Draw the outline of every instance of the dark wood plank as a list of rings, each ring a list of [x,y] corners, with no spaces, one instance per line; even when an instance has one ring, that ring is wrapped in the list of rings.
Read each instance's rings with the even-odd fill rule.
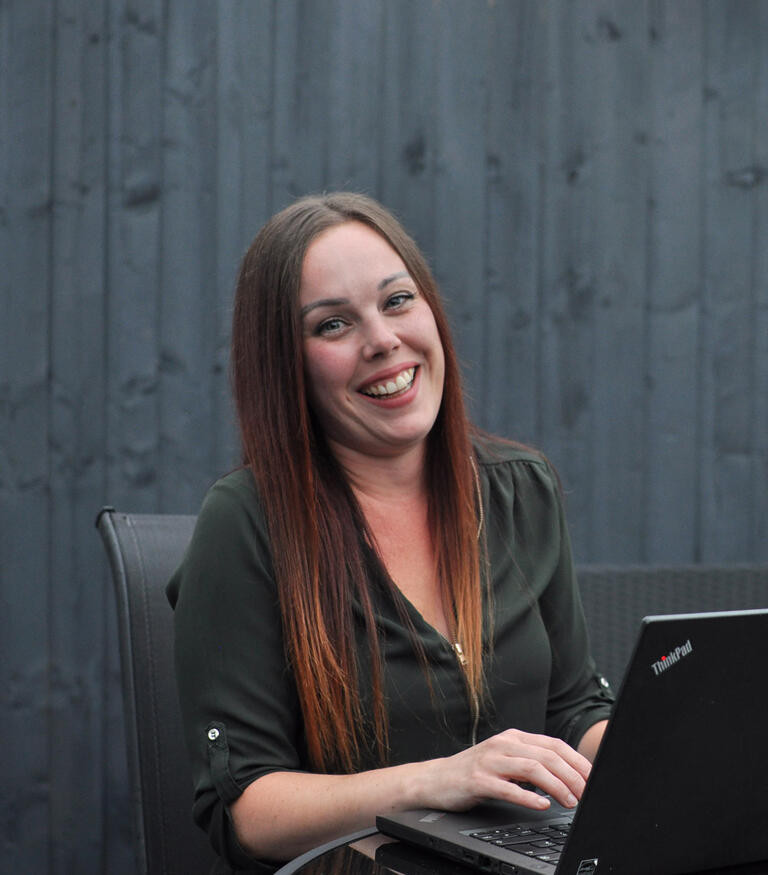
[[[648,256],[648,403],[645,433],[648,459],[647,500],[644,512],[647,544],[644,559],[656,563],[689,561],[698,554],[700,533],[699,470],[698,452],[701,374],[699,340],[703,317],[701,296],[702,258],[701,216],[704,202],[703,177],[704,5],[695,1],[672,4],[660,2],[651,5],[649,71],[652,102],[648,145],[651,161]]]
[[[706,159],[705,246],[705,277],[704,302],[709,316],[704,327],[702,451],[702,536],[701,555],[703,560],[740,561],[754,554],[754,530],[750,521],[754,480],[754,344],[753,232],[759,175],[754,150],[754,90],[758,68],[759,3],[745,2],[733,6],[707,3],[706,45],[707,63],[705,134]]]
[[[211,476],[228,471],[239,462],[239,444],[229,382],[229,353],[234,285],[239,263],[253,236],[272,213],[271,195],[273,104],[274,35],[275,15],[273,4],[239,1],[218,5],[217,90],[217,211],[215,227],[217,268],[216,273],[216,294],[211,315],[211,328],[215,333],[211,404],[213,440]]]
[[[330,27],[330,14],[334,6],[333,0],[289,0],[275,5],[274,68],[274,120],[272,148],[272,208],[276,211],[300,196],[322,190],[328,178],[327,166],[329,77],[328,48],[331,40]]]
[[[379,195],[384,203],[398,215],[434,267],[435,241],[434,210],[435,148],[437,136],[435,129],[435,67],[434,10],[431,4],[413,3],[408,0],[395,0],[384,5],[384,37],[381,91],[380,162]]]
[[[589,13],[584,21],[592,59],[592,79],[584,82],[584,96],[590,103],[593,174],[590,200],[593,217],[590,283],[579,292],[581,317],[591,322],[594,343],[591,382],[587,390],[590,400],[592,433],[584,449],[592,454],[591,550],[601,561],[627,563],[643,560],[645,535],[641,510],[645,501],[646,463],[644,440],[646,417],[645,343],[648,204],[650,163],[648,153],[649,94],[648,14],[646,4],[624,0],[588,4]]]
[[[768,247],[764,244],[768,237],[768,138],[768,54],[760,49],[758,56],[755,89],[755,156],[761,161],[762,173],[761,187],[754,194],[756,202],[753,231],[754,289],[756,309],[754,327],[755,349],[755,411],[754,434],[756,453],[753,464],[753,524],[754,561],[768,562],[768,489],[764,488],[768,480]],[[764,46],[768,37],[768,6],[763,2],[759,7],[757,45]]]
[[[380,97],[382,86],[383,21],[385,10],[380,0],[360,0],[353,4],[339,0],[329,10],[329,44],[327,48],[328,88],[326,112],[327,143],[326,184],[330,189],[363,191],[375,196],[378,181],[381,142],[380,129],[384,121],[381,116]]]
[[[542,238],[540,242],[541,384],[539,400],[540,442],[559,469],[568,497],[568,508],[575,548],[580,557],[595,556],[591,518],[594,505],[594,470],[590,447],[594,435],[591,390],[594,372],[595,253],[598,244],[595,238],[595,191],[600,171],[600,155],[593,138],[596,78],[594,39],[596,18],[593,4],[584,2],[557,6],[548,21],[546,75],[549,87],[542,159]]]
[[[541,132],[547,128],[538,118],[546,99],[545,78],[541,74],[545,69],[547,14],[545,4],[526,2],[491,5],[488,49],[486,171],[487,194],[484,346],[482,358],[483,408],[479,413],[482,424],[492,431],[532,443],[538,442],[539,338],[539,312],[538,279],[541,212],[540,189]]]
[[[112,505],[134,511],[157,510],[159,497],[159,326],[161,250],[161,212],[163,187],[163,95],[164,3],[159,0],[126,0],[111,11],[114,49],[110,64],[109,210],[107,335],[106,339],[108,459],[107,489]]]
[[[2,826],[2,867],[8,871],[46,872],[51,845],[48,787],[51,747],[48,700],[52,678],[50,655],[51,553],[51,525],[48,480],[50,465],[49,442],[49,304],[54,285],[50,262],[52,199],[52,153],[53,11],[50,3],[32,2],[0,6],[0,164],[3,168],[0,207],[0,308],[0,441],[0,598],[4,625],[0,640],[0,708],[4,740],[2,762],[4,791],[0,794],[0,822]]]
[[[480,13],[479,8],[458,0],[433,5],[436,46],[436,84],[435,97],[436,169],[434,199],[434,260],[437,278],[450,306],[456,344],[464,365],[466,388],[470,411],[479,419],[484,406],[482,368],[486,227],[485,150],[484,146],[486,85],[488,76],[486,47],[488,43],[489,16],[487,7]]]
[[[162,160],[163,189],[156,313],[160,351],[158,390],[159,439],[158,468],[159,506],[163,511],[180,513],[196,511],[210,478],[212,425],[212,387],[216,342],[217,272],[215,226],[217,201],[215,192],[217,131],[216,116],[217,15],[215,6],[203,0],[177,1],[166,5],[163,59]]]

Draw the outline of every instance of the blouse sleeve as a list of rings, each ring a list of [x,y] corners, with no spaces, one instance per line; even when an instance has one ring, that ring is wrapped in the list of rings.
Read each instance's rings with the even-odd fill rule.
[[[296,691],[285,661],[279,607],[264,519],[250,473],[242,469],[218,482],[207,495],[197,521],[192,541],[180,566],[169,583],[167,593],[174,610],[176,675],[186,743],[191,757],[194,782],[193,818],[208,834],[215,850],[231,867],[260,871],[273,871],[255,862],[237,843],[228,808],[250,782],[269,772],[298,769],[301,759],[300,711]]]
[[[513,726],[558,737],[575,747],[591,724],[609,717],[613,696],[606,682],[599,674],[590,653],[588,635],[578,589],[558,478],[546,460],[529,450],[503,445],[486,449],[482,458],[487,480],[487,546],[493,582],[495,664],[490,677],[497,713],[489,731]]]
[[[557,548],[556,563],[550,579],[539,599],[539,608],[550,638],[552,662],[546,721],[546,734],[561,738],[573,747],[577,747],[587,729],[595,723],[609,717],[614,697],[606,679],[599,673],[591,655],[587,628],[578,588],[570,539],[564,513],[560,488],[556,474],[546,466],[547,489],[550,493],[555,521],[553,532]]]

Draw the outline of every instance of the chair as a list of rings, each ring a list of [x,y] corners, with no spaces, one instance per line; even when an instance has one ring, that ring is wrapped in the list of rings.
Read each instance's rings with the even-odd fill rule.
[[[195,516],[126,514],[104,507],[96,520],[110,562],[116,597],[128,759],[139,874],[146,875],[206,875],[216,859],[205,835],[192,821],[192,778],[182,732],[173,665],[173,613],[164,593],[165,586],[189,542],[195,522]]]
[[[593,656],[599,669],[618,691],[638,633],[641,619],[646,615],[760,608],[768,607],[768,565],[685,565],[681,566],[583,566],[578,569],[579,587],[588,625]]]

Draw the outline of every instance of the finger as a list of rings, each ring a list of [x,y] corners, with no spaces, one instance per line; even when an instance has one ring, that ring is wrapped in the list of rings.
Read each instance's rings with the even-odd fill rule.
[[[553,752],[579,773],[585,782],[591,771],[591,762],[563,741],[546,735],[522,732],[518,730],[508,730],[499,737],[507,736],[516,743],[536,748],[542,748]]]
[[[591,761],[565,742],[559,739],[550,739],[553,744],[552,750],[560,756],[586,780],[591,772],[592,765]]]
[[[568,778],[576,778],[575,783],[571,783],[567,780],[563,780],[557,773],[540,761],[536,759],[515,758],[517,762],[513,763],[513,770],[527,782],[555,799],[566,808],[571,808],[575,806],[583,791],[584,783],[579,774],[572,770]],[[531,792],[521,788],[526,793]]]
[[[528,789],[531,785],[522,785],[518,782],[501,780],[488,785],[488,791],[484,798],[492,798],[501,800],[537,810],[547,810],[551,804],[549,798],[532,789]],[[558,785],[545,777],[542,782],[547,784],[550,792],[547,794],[566,808],[572,808],[577,804],[577,800],[562,784]]]
[[[494,797],[509,802],[529,808],[537,810],[545,810],[550,807],[550,800],[546,797],[532,790],[528,789],[516,782],[507,781],[500,784],[496,793],[494,793]]]
[[[540,776],[544,772],[548,772],[578,798],[581,798],[586,782],[585,777],[556,751],[542,748],[534,748],[530,750],[530,757],[542,767],[536,770],[536,776]]]

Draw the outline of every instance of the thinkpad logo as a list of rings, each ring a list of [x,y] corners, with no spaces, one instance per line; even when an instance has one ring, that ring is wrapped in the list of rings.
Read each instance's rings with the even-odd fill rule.
[[[684,657],[690,654],[693,649],[690,638],[682,645],[678,646],[668,654],[662,657],[651,665],[653,671],[656,676],[661,674],[679,662]]]
[[[591,875],[596,872],[598,864],[598,859],[596,858],[590,859],[582,860],[579,865],[576,875]]]

